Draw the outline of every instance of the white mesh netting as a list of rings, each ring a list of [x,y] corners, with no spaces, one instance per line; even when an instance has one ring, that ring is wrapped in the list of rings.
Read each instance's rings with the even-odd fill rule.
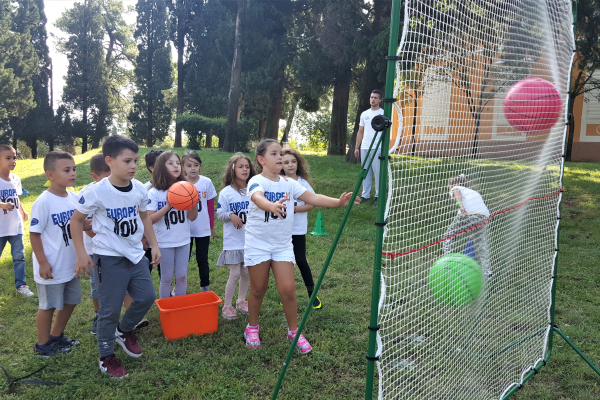
[[[400,116],[389,166],[389,189],[383,250],[378,347],[379,399],[501,399],[535,365],[545,358],[550,327],[551,288],[557,236],[569,78],[574,46],[572,24],[571,0],[407,0],[404,8],[404,29],[398,55],[395,109]],[[504,113],[504,94],[517,82],[530,77],[542,78],[555,85],[562,103],[559,118],[551,128],[538,132],[522,132],[511,127]],[[483,271],[490,271],[477,298],[465,306],[453,306],[440,302],[428,288],[428,273],[434,262],[446,253],[464,253],[474,256]],[[489,216],[457,217],[457,207],[450,193],[449,180],[456,178],[454,183],[478,192],[489,210]]]

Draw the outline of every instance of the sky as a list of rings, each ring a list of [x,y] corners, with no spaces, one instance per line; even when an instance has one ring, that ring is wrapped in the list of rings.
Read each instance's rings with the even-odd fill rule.
[[[67,56],[56,51],[56,37],[64,37],[63,32],[58,29],[54,25],[57,19],[61,17],[62,13],[73,6],[76,0],[44,0],[46,17],[47,17],[48,44],[53,64],[53,80],[54,110],[60,105],[64,82],[64,77],[67,73],[68,63]],[[135,10],[125,16],[127,23],[131,24],[135,23]],[[126,7],[136,5],[137,0],[121,0]]]

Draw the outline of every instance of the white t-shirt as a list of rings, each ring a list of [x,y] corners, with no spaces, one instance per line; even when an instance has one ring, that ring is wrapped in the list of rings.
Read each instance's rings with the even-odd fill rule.
[[[89,255],[93,255],[93,240],[84,230],[83,235],[83,241],[86,252]],[[92,182],[84,187],[84,188],[80,190],[79,195],[80,196],[84,195],[84,193],[88,187],[96,183]],[[92,219],[93,221],[93,215],[91,214],[85,219],[89,220]]]
[[[143,184],[143,185],[146,190],[149,190],[152,185],[152,181],[149,181]]]
[[[241,190],[242,194],[229,185],[219,193],[217,211],[218,219],[224,222],[223,227],[223,250],[243,250],[245,239],[245,225],[247,221],[247,217],[249,204],[249,200],[245,188]],[[239,229],[234,226],[230,219],[232,213],[236,214],[242,221],[244,225]]]
[[[34,282],[49,285],[67,282],[75,278],[76,253],[72,241],[70,227],[70,220],[78,204],[79,195],[67,190],[67,197],[59,197],[45,190],[35,201],[32,207],[31,214],[30,233],[40,233],[45,255],[52,268],[53,279],[42,279],[39,273],[39,263],[34,252],[33,257]]]
[[[364,131],[363,138],[361,144],[361,149],[368,150],[372,140],[376,133],[371,125],[371,121],[375,116],[384,114],[384,110],[381,108],[377,110],[368,109],[361,113],[360,121],[359,125],[364,127]],[[374,147],[377,143],[377,138],[374,145]],[[381,135],[381,133],[378,134]]]
[[[292,235],[305,235],[307,232],[307,212],[298,212],[294,214],[294,223],[292,233]],[[298,182],[309,191],[314,193],[314,191],[307,180],[303,179],[302,177],[298,177]],[[294,203],[295,206],[302,206],[306,203],[297,199]]]
[[[295,200],[304,193],[307,189],[296,181],[292,179],[280,176],[278,181],[272,181],[261,175],[255,175],[248,183],[248,195],[250,199],[245,238],[245,248],[253,248],[273,253],[292,248],[292,244],[291,239],[294,221],[293,205]],[[276,202],[288,195],[291,200],[282,203],[287,206],[287,213],[286,218],[282,219],[271,213],[266,212],[261,209],[251,200],[252,195],[257,192],[263,192],[266,199],[272,202]]]
[[[141,242],[144,232],[144,227],[139,212],[146,212],[148,203],[148,192],[139,181],[132,179],[132,189],[127,192],[120,191],[111,184],[107,177],[96,184],[89,186],[84,195],[80,197],[77,210],[84,214],[93,214],[93,230],[96,234],[93,240],[93,254],[128,258],[133,263],[137,264],[144,255],[143,246]]]
[[[455,189],[459,189],[461,193],[463,207],[464,207],[467,213],[479,213],[489,215],[490,213],[487,207],[484,202],[482,196],[478,192],[468,188],[461,186],[454,186],[450,192],[450,195],[453,199],[452,192]],[[460,208],[458,212],[460,214]]]
[[[21,215],[19,209],[21,205],[18,196],[22,194],[22,188],[20,178],[16,175],[11,173],[9,174],[10,182],[0,178],[0,202],[14,204],[13,210],[9,211],[0,209],[0,237],[14,236],[16,235],[23,234],[23,224]]]
[[[190,221],[190,237],[205,237],[211,235],[211,229],[210,225],[209,212],[214,213],[214,210],[208,210],[207,205],[207,201],[217,197],[217,192],[211,180],[204,176],[199,176],[199,180],[194,184],[198,191],[200,200],[198,203],[198,216],[195,221]]]
[[[182,211],[171,207],[169,211],[158,221],[154,224],[154,228],[159,248],[171,248],[183,246],[190,243],[190,222],[188,218],[188,211]],[[165,206],[166,202],[167,191],[153,188],[148,191],[148,211],[159,211]]]

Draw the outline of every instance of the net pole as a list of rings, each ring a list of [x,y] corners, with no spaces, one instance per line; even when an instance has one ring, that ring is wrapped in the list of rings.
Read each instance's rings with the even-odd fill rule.
[[[387,197],[388,171],[390,128],[386,128],[382,133],[381,144],[380,170],[377,207],[376,236],[374,255],[374,265],[372,283],[372,291],[369,333],[369,338],[367,358],[367,373],[365,399],[371,400],[373,396],[375,362],[378,358],[376,354],[376,344],[378,329],[378,308],[380,292],[382,253],[385,218],[385,212]],[[398,45],[398,40],[400,24],[401,0],[392,0],[389,44],[388,49],[386,81],[384,104],[384,116],[391,120],[392,104],[396,102],[393,97]]]
[[[276,400],[282,383],[298,340],[307,320],[309,314],[312,309],[312,305],[317,296],[319,290],[332,258],[348,218],[353,206],[362,182],[366,176],[375,158],[371,157],[371,153],[380,146],[382,138],[380,137],[376,143],[377,136],[374,136],[372,140],[368,151],[365,158],[362,162],[362,167],[359,176],[352,194],[351,200],[347,206],[327,256],[320,274],[315,284],[313,292],[310,298],[302,319],[298,326],[296,335],[292,342],[278,379],[272,396],[272,400]]]

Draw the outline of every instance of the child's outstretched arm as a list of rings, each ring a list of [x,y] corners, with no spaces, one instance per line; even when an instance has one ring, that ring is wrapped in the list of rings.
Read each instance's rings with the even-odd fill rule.
[[[451,193],[453,198],[456,202],[457,205],[460,210],[461,213],[466,214],[467,214],[466,210],[463,205],[462,200],[462,194],[460,190],[458,189],[453,189]]]
[[[287,206],[282,203],[290,200],[289,196],[282,198],[276,202],[271,202],[264,197],[264,193],[258,191],[252,194],[251,199],[261,210],[266,211],[272,213],[280,218],[284,218],[287,214],[286,210]]]
[[[351,201],[352,193],[345,192],[337,199],[323,195],[314,193],[307,191],[300,196],[298,198],[306,203],[319,207],[344,207]],[[357,196],[354,201],[354,204],[360,204],[360,198]]]
[[[91,274],[90,268],[94,268],[94,263],[86,251],[84,246],[83,239],[84,224],[88,215],[82,213],[77,210],[75,210],[70,222],[70,229],[73,243],[77,257],[77,260],[75,268],[75,273],[76,277],[86,278],[86,273]],[[91,220],[88,220],[88,231],[91,224]]]

